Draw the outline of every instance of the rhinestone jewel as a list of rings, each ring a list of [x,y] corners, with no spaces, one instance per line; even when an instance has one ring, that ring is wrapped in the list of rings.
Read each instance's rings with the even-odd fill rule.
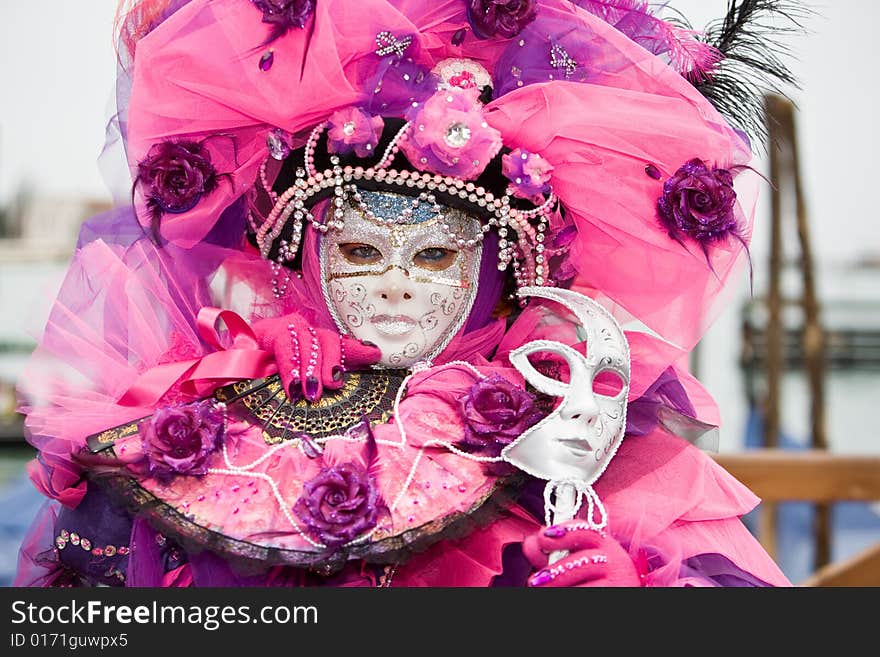
[[[355,130],[355,122],[350,121],[343,124],[343,132],[346,136],[350,136],[354,134]]]
[[[471,131],[469,127],[463,123],[457,122],[449,126],[446,131],[444,138],[445,142],[450,146],[454,148],[459,148],[465,145],[471,138]]]
[[[550,54],[550,64],[555,69],[560,69],[564,70],[566,79],[571,77],[577,69],[578,63],[573,60],[565,49],[559,44],[555,44],[551,47]]]
[[[390,31],[383,31],[376,35],[376,42],[377,46],[375,53],[381,57],[394,53],[398,57],[403,57],[404,53],[413,41],[412,35],[406,35],[398,39]]]
[[[284,137],[283,132],[279,129],[274,129],[268,133],[266,140],[270,155],[273,159],[279,160],[283,160],[290,155],[291,150]]]
[[[262,56],[259,62],[259,69],[264,72],[268,71],[272,66],[274,62],[274,51],[270,50]]]

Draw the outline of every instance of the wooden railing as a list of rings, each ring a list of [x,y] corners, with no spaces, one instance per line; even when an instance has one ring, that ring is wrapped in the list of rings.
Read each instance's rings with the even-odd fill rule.
[[[793,451],[774,449],[758,449],[739,453],[713,455],[716,461],[769,505],[790,501],[804,501],[828,506],[843,501],[871,502],[880,501],[880,456],[861,456],[834,454],[823,450]],[[851,558],[823,566],[804,582],[801,586],[880,586],[880,535],[876,544]],[[775,536],[768,535],[768,528],[762,528],[758,538],[772,555],[775,551]]]

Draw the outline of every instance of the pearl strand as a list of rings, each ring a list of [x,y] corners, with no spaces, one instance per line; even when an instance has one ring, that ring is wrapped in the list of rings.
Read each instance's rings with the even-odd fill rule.
[[[314,154],[318,139],[323,131],[327,126],[329,122],[325,121],[315,126],[309,136],[304,149],[304,160],[305,170],[312,176],[316,175],[316,170],[314,166]]]
[[[319,344],[316,331],[313,327],[308,326],[308,330],[311,340],[310,355],[305,375],[307,380],[314,376],[319,350]]]
[[[266,170],[269,161],[269,157],[262,162],[259,171],[259,177],[264,190],[273,202],[277,201],[279,195],[273,190],[268,181]]]
[[[388,166],[399,151],[399,143],[408,138],[408,132],[411,126],[411,122],[407,122],[398,132],[389,143],[378,164],[371,168],[374,170],[377,169],[383,169]]]
[[[291,339],[292,349],[291,361],[292,367],[290,374],[291,374],[291,389],[300,383],[300,373],[301,357],[298,337],[295,325],[291,323],[288,326],[288,331]]]
[[[314,547],[320,549],[326,548],[327,546],[311,539],[296,522],[288,509],[288,505],[281,494],[279,489],[273,478],[265,473],[253,472],[243,472],[218,468],[209,468],[208,473],[217,475],[232,476],[243,476],[260,479],[267,482],[283,514],[295,531],[305,540]]]

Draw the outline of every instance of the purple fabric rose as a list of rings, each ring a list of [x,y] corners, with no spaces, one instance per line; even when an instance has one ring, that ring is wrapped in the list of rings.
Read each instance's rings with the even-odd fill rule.
[[[517,35],[530,23],[536,19],[536,5],[535,0],[466,0],[468,20],[476,36],[481,39],[485,39],[495,36],[510,38]]]
[[[203,401],[190,404],[171,406],[157,410],[152,417],[140,424],[139,431],[151,474],[166,477],[176,474],[197,475],[207,474],[207,458],[217,447],[224,424],[223,412],[212,401]]]
[[[138,181],[146,187],[145,194],[148,206],[155,216],[165,213],[183,213],[193,208],[204,194],[210,193],[217,185],[217,176],[211,161],[210,153],[204,146],[196,142],[184,141],[178,142],[166,141],[153,145],[146,156],[138,165]]]
[[[712,168],[700,159],[696,158],[689,161],[664,183],[663,192],[657,204],[658,217],[673,239],[681,241],[681,233],[690,236],[704,246],[711,242],[719,240],[737,232],[737,223],[734,210],[737,196],[733,186],[733,175],[729,170]]]
[[[534,397],[526,391],[499,375],[494,375],[488,378],[477,381],[460,400],[460,410],[465,423],[465,433],[461,442],[466,446],[478,448],[480,451],[498,453],[502,447],[512,442],[541,418],[541,412],[536,408]]]
[[[347,463],[341,465],[323,468],[318,475],[306,483],[301,496],[294,506],[295,513],[305,524],[308,531],[319,538],[329,548],[337,547],[354,539],[377,525],[380,510],[384,509],[375,480],[363,467],[355,463]]]
[[[549,181],[554,167],[541,156],[523,149],[518,148],[513,151],[502,156],[502,174],[513,183],[515,197],[527,199],[540,199],[540,195],[545,194],[550,191]]]
[[[303,28],[314,9],[314,0],[252,0],[253,4],[263,13],[263,22],[271,24],[283,32],[295,27]]]
[[[328,121],[328,152],[342,154],[354,151],[357,156],[363,158],[373,154],[373,150],[378,143],[384,127],[384,123],[381,117],[371,115],[356,107],[350,107],[333,112]]]

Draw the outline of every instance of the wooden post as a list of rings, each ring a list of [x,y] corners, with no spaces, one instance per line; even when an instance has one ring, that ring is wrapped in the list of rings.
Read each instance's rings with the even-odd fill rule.
[[[770,144],[769,159],[771,190],[771,223],[769,273],[767,300],[768,318],[766,328],[766,391],[764,404],[763,443],[764,448],[778,447],[780,419],[779,415],[781,378],[783,369],[783,339],[781,285],[782,251],[781,227],[782,217],[780,188],[781,166],[781,145],[784,141],[784,136],[780,134],[780,127],[776,119],[774,97],[766,95],[764,103]],[[761,506],[759,539],[771,557],[776,558],[776,541],[777,509],[775,504],[765,503]]]
[[[804,314],[803,337],[804,357],[809,381],[810,397],[811,443],[813,448],[827,450],[829,446],[825,428],[825,395],[824,384],[826,363],[825,352],[825,337],[820,318],[820,310],[816,292],[814,268],[805,201],[800,172],[799,157],[793,105],[785,102],[786,129],[790,132],[795,190],[797,227],[801,249],[801,266],[803,282],[802,298]],[[827,504],[816,505],[815,525],[816,539],[815,569],[819,570],[831,562],[831,507]]]
[[[772,210],[773,222],[771,241],[771,270],[770,315],[772,323],[774,286],[776,295],[779,295],[779,268],[774,269],[774,257],[781,255],[780,225],[781,219],[780,177],[783,169],[780,157],[782,144],[786,146],[784,169],[792,178],[794,190],[797,231],[800,244],[800,266],[802,281],[801,303],[804,315],[802,333],[803,356],[809,382],[810,408],[811,446],[816,449],[829,449],[825,424],[825,395],[824,384],[826,363],[824,330],[821,323],[819,303],[817,297],[813,261],[805,199],[800,172],[800,164],[793,104],[782,97],[773,95],[765,97],[765,108],[768,114],[768,127],[771,137],[771,180],[774,185]],[[829,504],[817,504],[815,510],[815,566],[817,570],[830,563],[831,530],[830,525],[831,510]],[[768,334],[768,405],[775,404],[772,427],[769,413],[765,436],[771,431],[779,434],[777,363],[770,358],[772,341],[776,339],[776,335]],[[772,376],[775,389],[769,384]],[[774,330],[781,330],[776,324]]]

